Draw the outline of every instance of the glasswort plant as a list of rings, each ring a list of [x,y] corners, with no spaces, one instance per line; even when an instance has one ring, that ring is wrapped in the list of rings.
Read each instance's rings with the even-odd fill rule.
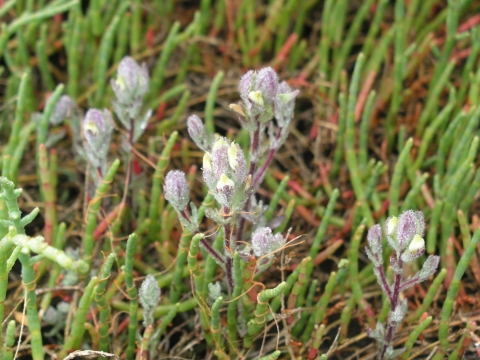
[[[365,250],[368,257],[374,266],[374,271],[379,284],[390,303],[390,310],[386,325],[377,322],[375,330],[368,329],[369,336],[378,341],[380,354],[378,359],[394,359],[402,353],[405,348],[394,350],[391,345],[396,330],[405,317],[408,308],[407,299],[400,300],[401,292],[425,280],[435,273],[440,260],[440,256],[430,255],[423,265],[422,269],[413,276],[406,279],[403,278],[405,264],[412,262],[425,253],[425,242],[423,238],[425,227],[424,216],[421,211],[409,210],[401,214],[399,218],[392,216],[385,221],[385,231],[388,244],[394,251],[394,255],[390,257],[390,265],[394,273],[393,284],[388,282],[383,266],[382,228],[379,223],[370,228],[367,238],[369,246]]]

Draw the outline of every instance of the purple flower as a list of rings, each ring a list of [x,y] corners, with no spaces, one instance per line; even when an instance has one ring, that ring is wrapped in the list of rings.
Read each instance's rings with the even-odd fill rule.
[[[256,80],[256,89],[261,91],[264,102],[269,103],[273,102],[277,93],[278,85],[278,75],[271,67],[267,67],[260,70],[257,75]]]
[[[239,91],[243,102],[242,107],[235,110],[242,118],[246,117],[250,119],[257,118],[258,121],[263,122],[269,121],[273,116],[273,106],[275,98],[277,94],[278,84],[278,76],[274,70],[270,67],[266,67],[257,72],[255,71],[250,71],[245,74],[240,81],[239,86]],[[245,121],[245,123],[249,123],[249,121]]]
[[[248,94],[252,91],[254,74],[255,72],[252,70],[249,71],[243,75],[239,83],[239,92],[242,97],[248,97]]]
[[[122,59],[118,67],[117,73],[117,77],[115,80],[111,80],[111,85],[120,103],[127,104],[134,102],[138,98],[142,98],[148,90],[149,84],[149,77],[147,68],[144,62],[141,67],[135,60],[127,56]]]
[[[85,151],[88,158],[92,165],[96,168],[100,167],[104,163],[106,163],[106,158],[109,148],[111,140],[111,136],[113,129],[113,121],[110,112],[107,110],[90,109],[87,112],[83,121],[83,132],[86,142]]]
[[[402,251],[412,241],[413,237],[417,234],[423,237],[424,230],[425,226],[423,213],[419,211],[408,210],[402,214],[399,218],[396,230],[397,243]]]

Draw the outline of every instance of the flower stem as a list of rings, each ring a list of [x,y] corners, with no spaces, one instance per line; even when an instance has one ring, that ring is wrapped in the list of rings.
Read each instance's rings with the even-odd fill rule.
[[[391,319],[393,313],[396,309],[400,292],[403,270],[403,262],[401,258],[401,252],[397,256],[397,258],[399,271],[395,273],[394,277],[394,281],[393,290],[390,297],[390,314],[387,324],[386,334],[384,344],[383,344],[379,359],[383,360],[386,352],[393,339],[394,332],[398,324]]]

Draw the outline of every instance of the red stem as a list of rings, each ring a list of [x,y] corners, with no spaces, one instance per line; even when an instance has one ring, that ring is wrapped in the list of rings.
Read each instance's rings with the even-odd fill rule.
[[[398,324],[390,319],[391,315],[395,310],[397,306],[399,297],[402,278],[403,268],[403,262],[401,258],[401,253],[397,256],[398,266],[400,270],[398,275],[397,272],[394,277],[394,285],[391,299],[390,310],[390,316],[387,323],[387,331],[384,344],[383,343],[382,349],[379,360],[383,360],[388,347],[391,343],[393,338],[395,328]]]

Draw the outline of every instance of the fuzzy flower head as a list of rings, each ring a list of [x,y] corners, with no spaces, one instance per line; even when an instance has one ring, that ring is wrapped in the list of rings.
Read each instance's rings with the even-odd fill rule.
[[[274,70],[270,67],[266,67],[257,72],[252,70],[246,73],[241,79],[239,85],[239,89],[240,95],[243,101],[243,110],[240,111],[246,116],[251,118],[254,117],[259,116],[260,122],[268,122],[273,116],[273,107],[278,87],[278,76]]]
[[[382,236],[382,229],[379,223],[369,229],[367,237],[368,242],[369,246],[365,248],[366,253],[368,257],[372,262],[374,264],[375,268],[383,264],[383,259]]]
[[[127,104],[132,102],[138,98],[142,98],[148,90],[149,84],[149,77],[147,68],[145,63],[140,66],[137,62],[130,57],[127,56],[122,59],[118,67],[116,79],[110,82],[118,100],[121,103]]]
[[[396,232],[396,237],[399,245],[402,250],[407,247],[416,235],[423,237],[425,228],[424,217],[423,213],[420,211],[416,211],[410,210],[405,212],[400,216],[397,227]]]
[[[387,219],[385,223],[386,232],[387,236],[395,236],[397,228],[398,222],[398,218],[394,216],[392,216]]]
[[[239,206],[246,198],[245,194],[247,189],[247,170],[245,157],[243,152],[239,145],[224,137],[220,137],[212,144],[212,153],[206,152],[203,159],[203,176],[207,186],[221,205],[230,208],[233,206]]]
[[[281,234],[272,235],[272,230],[268,227],[259,227],[252,235],[252,246],[255,256],[260,257],[271,253],[279,249],[285,244],[285,240]]]
[[[83,132],[86,142],[85,151],[88,159],[95,168],[101,167],[102,163],[106,162],[106,158],[111,140],[111,136],[113,129],[113,121],[110,112],[107,110],[90,109],[86,114],[82,124]]]
[[[190,115],[187,120],[187,129],[190,136],[197,146],[201,149],[205,151],[211,151],[211,137],[207,133],[204,125],[201,119],[196,115]]]
[[[402,255],[402,260],[407,263],[415,260],[425,253],[425,241],[419,234],[415,234],[407,249],[406,250]]]
[[[188,204],[190,199],[189,195],[190,193],[190,188],[188,183],[184,172],[177,170],[172,170],[174,171],[169,171],[166,177],[164,188],[165,197],[176,210],[180,212],[184,211]]]
[[[72,115],[72,113],[76,108],[76,103],[72,98],[67,95],[62,95],[57,102],[55,106],[49,121],[53,125],[57,125],[64,121],[64,120]]]
[[[370,248],[374,253],[378,253],[381,252],[382,248],[382,230],[380,225],[378,224],[375,225],[369,229],[368,233],[367,238]]]
[[[385,229],[388,242],[393,249],[397,251],[404,251],[418,234],[418,238],[422,238],[424,234],[425,229],[424,214],[420,211],[408,210],[401,214],[399,218],[393,217],[388,218],[385,224]]]

